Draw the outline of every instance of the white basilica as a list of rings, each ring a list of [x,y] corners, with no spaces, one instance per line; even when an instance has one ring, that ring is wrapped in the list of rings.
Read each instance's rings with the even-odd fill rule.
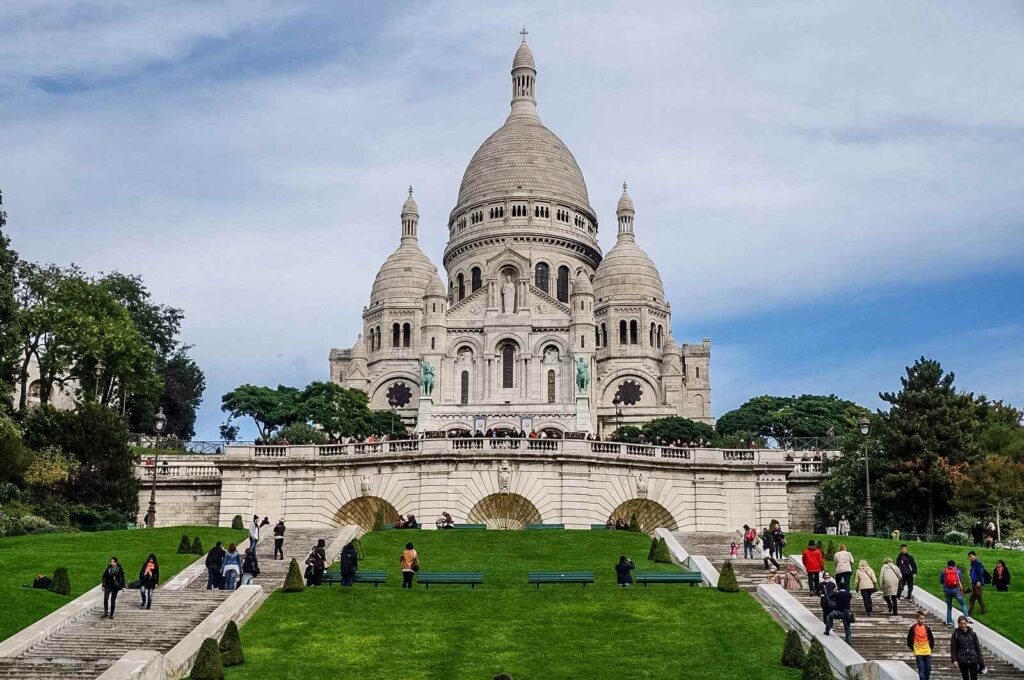
[[[640,424],[652,418],[676,415],[711,423],[710,340],[679,346],[671,335],[671,311],[657,267],[635,241],[634,205],[624,187],[617,208],[617,242],[605,256],[598,245],[598,218],[590,205],[584,176],[567,146],[541,122],[536,109],[536,61],[524,38],[513,59],[511,112],[503,125],[485,140],[468,164],[448,225],[448,240],[443,259],[448,287],[417,243],[418,209],[411,191],[401,210],[401,243],[380,267],[363,314],[363,332],[351,348],[330,350],[331,380],[366,392],[374,409],[392,409],[420,431],[491,430],[610,433],[619,424]],[[434,386],[421,388],[423,369],[434,374]]]

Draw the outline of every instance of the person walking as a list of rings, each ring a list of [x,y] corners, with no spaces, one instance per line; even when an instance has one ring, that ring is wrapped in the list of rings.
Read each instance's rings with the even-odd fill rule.
[[[874,572],[871,568],[867,560],[863,559],[858,562],[858,568],[854,580],[854,588],[861,594],[863,601],[866,614],[870,616],[873,612],[873,593],[877,590],[878,586],[877,578]]]
[[[283,547],[286,528],[283,519],[279,519],[278,523],[273,527],[274,545],[274,559],[283,560],[284,558]]]
[[[883,560],[883,564],[879,574],[879,580],[883,598],[886,603],[889,615],[895,616],[898,615],[898,590],[901,579],[901,575],[899,569],[891,558],[887,557]]]
[[[765,570],[769,570],[769,563],[775,569],[779,568],[779,564],[775,559],[773,555],[773,549],[771,543],[771,536],[766,530],[763,539],[755,538],[755,547],[759,550],[761,558],[763,562]]]
[[[837,583],[841,587],[845,587],[846,591],[850,589],[850,580],[852,575],[854,558],[852,554],[848,551],[846,545],[841,543],[833,558],[835,566],[834,571]]]
[[[809,591],[813,596],[817,591],[821,573],[824,569],[824,557],[820,547],[814,540],[808,542],[808,547],[802,552],[802,562],[808,576],[808,583]]]
[[[776,560],[783,560],[783,549],[786,545],[785,535],[781,528],[781,524],[777,524],[772,531],[772,535]]]
[[[986,571],[984,566],[974,551],[970,551],[968,555],[970,563],[970,567],[969,574],[972,587],[970,596],[969,609],[969,615],[973,617],[974,613],[975,603],[979,606],[980,614],[985,615],[987,611],[983,598],[983,590],[985,583],[985,577]]]
[[[897,599],[901,597],[903,592],[905,586],[907,590],[906,600],[911,600],[913,592],[914,580],[917,573],[917,566],[913,556],[909,554],[907,544],[902,544],[896,559],[896,565],[901,575],[901,578],[896,595]]]
[[[253,548],[247,548],[242,559],[241,570],[241,578],[240,585],[248,585],[252,584],[254,579],[259,576],[260,570],[257,557]]]
[[[950,643],[951,647],[951,658],[953,665],[959,669],[963,680],[977,680],[979,672],[984,666],[981,646],[976,634],[969,626],[969,621],[965,615],[958,618],[957,627],[952,634]]]
[[[405,550],[401,553],[399,563],[403,578],[402,589],[412,589],[414,573],[419,570],[418,552],[414,549],[413,543],[410,542],[406,544]]]
[[[218,541],[206,556],[205,565],[208,570],[208,575],[207,590],[214,589],[222,589],[222,582],[221,571],[225,552],[222,546],[222,542]]]
[[[851,528],[850,523],[845,514],[843,514],[839,522],[838,527],[838,531],[839,535],[844,536],[849,536]]]
[[[117,557],[112,555],[101,577],[101,583],[104,596],[103,600],[104,608],[104,615],[100,618],[113,618],[118,593],[125,588],[125,580],[124,571]]]
[[[224,556],[221,571],[223,579],[223,589],[231,591],[235,589],[241,572],[241,557],[237,551],[236,546],[233,542],[229,546]]]
[[[833,596],[832,609],[826,617],[824,635],[829,636],[834,622],[837,618],[842,621],[844,626],[844,637],[847,644],[852,646],[851,627],[852,618],[851,604],[852,596],[847,587],[840,586]]]
[[[139,574],[139,588],[142,602],[140,606],[149,609],[151,608],[153,593],[159,582],[159,566],[155,554],[151,553],[141,568]]]
[[[326,540],[321,538],[310,552],[305,561],[306,566],[307,586],[320,586],[322,582],[322,577],[325,570],[327,562],[326,557]]]
[[[919,680],[929,680],[931,675],[932,660],[931,656],[935,646],[934,637],[930,627],[926,625],[926,613],[922,610],[918,610],[916,617],[916,623],[912,625],[908,631],[907,640],[907,645],[912,651],[915,657],[916,664]]]
[[[754,557],[754,546],[757,536],[756,530],[745,524],[743,527],[743,553],[744,559],[750,559]]]
[[[269,525],[269,521],[267,517],[262,518],[264,519],[260,522],[258,515],[254,515],[248,531],[249,538],[250,540],[249,547],[255,554],[260,538],[260,531],[263,526]]]
[[[958,602],[964,617],[968,616],[967,606],[962,593],[963,589],[960,570],[956,565],[955,560],[949,560],[946,567],[940,573],[940,585],[942,586],[947,607],[946,610],[946,626],[952,628],[953,626],[952,615],[952,603],[954,599]]]
[[[349,587],[354,585],[354,581],[358,568],[358,554],[352,542],[348,542],[344,546],[340,554],[341,577],[342,577],[341,585],[345,587]]]
[[[834,607],[834,595],[838,586],[828,571],[825,571],[815,594],[819,596],[819,603],[822,610],[822,619],[825,620]]]
[[[620,587],[627,587],[632,585],[633,581],[631,572],[634,570],[634,563],[624,555],[621,555],[619,561],[615,566],[617,585]]]
[[[992,576],[992,582],[997,592],[1006,592],[1010,589],[1011,576],[1010,572],[1006,565],[1004,560],[998,560]]]

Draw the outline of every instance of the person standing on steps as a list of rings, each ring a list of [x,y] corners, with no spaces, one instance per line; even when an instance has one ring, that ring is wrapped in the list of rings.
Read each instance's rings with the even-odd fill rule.
[[[635,567],[633,561],[622,554],[619,561],[615,566],[617,585],[620,587],[627,587],[632,585],[633,579],[631,573]]]
[[[752,559],[754,556],[754,546],[757,536],[756,530],[745,524],[743,527],[743,551],[744,559]]]
[[[101,577],[101,583],[104,595],[103,601],[104,607],[104,613],[101,618],[113,618],[118,593],[125,588],[125,580],[124,571],[117,557],[112,555]]]
[[[224,556],[221,571],[223,579],[223,589],[228,590],[234,590],[241,572],[241,557],[237,551],[236,546],[233,542],[229,546],[227,551]]]
[[[353,544],[349,541],[343,548],[340,555],[340,563],[342,581],[341,585],[345,587],[352,586],[358,569],[358,554]]]
[[[813,596],[817,591],[821,572],[824,570],[824,557],[818,544],[813,540],[808,543],[808,547],[802,552],[802,561],[808,576],[808,583],[809,591]]]
[[[413,543],[409,542],[400,556],[399,565],[403,578],[402,589],[412,589],[414,573],[419,570],[418,554],[414,548]]]
[[[159,567],[155,554],[151,553],[140,570],[139,575],[139,588],[142,601],[140,605],[146,609],[151,609],[153,593],[159,582]]]
[[[916,617],[916,623],[910,627],[907,637],[907,645],[914,653],[919,680],[930,680],[932,661],[932,652],[935,646],[933,634],[930,627],[926,625],[926,613],[922,610],[918,610]]]
[[[853,617],[851,607],[852,596],[847,587],[840,586],[833,596],[832,611],[826,616],[824,635],[829,636],[834,622],[837,618],[842,621],[844,626],[844,634],[845,640],[848,645],[852,645],[851,630],[851,625]]]
[[[240,585],[251,585],[254,579],[259,576],[260,570],[257,558],[254,549],[248,548],[245,552],[242,560],[241,571],[241,578]]]
[[[962,594],[963,589],[960,570],[956,565],[955,560],[949,560],[946,567],[940,573],[940,585],[942,586],[947,606],[946,617],[946,625],[951,628],[953,627],[952,616],[952,603],[954,599],[958,602],[964,617],[968,616],[967,606]]]
[[[774,550],[773,547],[771,534],[766,529],[762,539],[755,538],[755,545],[759,548],[765,571],[769,569],[769,562],[776,570],[780,565],[775,559],[773,555]]]
[[[307,586],[320,586],[322,582],[322,577],[326,567],[326,540],[321,538],[309,554],[305,562],[307,569],[306,568]]]
[[[260,531],[263,526],[269,525],[269,521],[267,517],[263,518],[262,522],[260,522],[258,515],[254,515],[248,532],[250,541],[249,544],[249,549],[256,551],[260,538]]]
[[[970,562],[970,579],[972,587],[970,598],[969,611],[969,616],[974,616],[974,611],[976,602],[980,609],[980,614],[985,615],[987,611],[983,598],[983,590],[985,583],[986,570],[983,564],[977,557],[975,551],[970,551],[968,555]]]
[[[834,555],[835,570],[834,571],[837,583],[841,587],[845,587],[846,591],[850,589],[850,582],[853,570],[853,564],[854,560],[853,556],[847,549],[846,545],[841,543],[838,550]]]
[[[822,610],[822,620],[825,621],[829,613],[832,611],[834,603],[834,594],[838,586],[828,571],[825,571],[817,590],[814,594],[819,596],[819,603]]]
[[[890,558],[886,556],[879,574],[880,588],[883,594],[883,598],[887,606],[889,615],[895,616],[898,615],[898,598],[897,593],[901,579],[901,575],[894,561]]]
[[[901,575],[901,578],[896,595],[897,599],[901,597],[905,586],[907,590],[907,600],[912,600],[914,581],[917,571],[916,560],[909,554],[907,544],[902,544],[900,550],[900,552],[896,559],[896,565]]]
[[[225,553],[221,543],[219,540],[206,556],[205,565],[208,570],[208,575],[207,590],[222,588],[222,581],[221,570]]]
[[[283,548],[285,531],[285,525],[283,519],[279,519],[278,523],[273,527],[274,545],[274,559],[284,560]]]
[[[861,593],[866,614],[870,616],[873,612],[873,593],[878,589],[878,583],[876,575],[866,559],[860,560],[856,574],[854,578],[854,589]]]
[[[966,615],[958,618],[957,628],[953,632],[951,638],[951,658],[953,666],[959,669],[963,680],[977,680],[979,672],[984,666],[983,658],[980,643],[975,632],[970,628]]]

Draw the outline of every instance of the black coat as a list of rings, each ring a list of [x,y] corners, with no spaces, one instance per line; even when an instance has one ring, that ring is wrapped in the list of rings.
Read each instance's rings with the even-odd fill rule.
[[[1008,568],[1004,567],[1001,574],[998,571],[998,567],[992,574],[992,581],[997,591],[1008,591],[1011,581],[1011,575]]]
[[[902,576],[917,574],[917,567],[916,562],[910,554],[904,554],[900,553],[896,558],[895,562]]]
[[[139,572],[139,582],[141,588],[156,588],[159,582],[159,566],[154,564],[154,568],[149,577],[145,576],[145,570],[146,564],[144,563]]]
[[[326,564],[326,557],[324,548],[320,547],[314,547],[305,561],[305,564],[311,567],[315,571],[324,571]]]
[[[953,662],[971,664],[983,664],[982,654],[979,641],[973,630],[962,631],[958,627],[953,633],[951,637],[951,657]]]
[[[762,537],[763,545],[764,549],[769,552],[773,552],[775,548],[775,538],[771,532],[765,531]]]
[[[631,572],[635,567],[632,561],[625,562],[620,562],[615,565],[616,577],[619,585],[632,583],[632,577]]]
[[[214,569],[218,571],[220,570],[223,564],[223,560],[226,553],[223,548],[215,547],[209,551],[206,557],[205,566],[209,569]]]
[[[355,549],[348,545],[341,553],[341,573],[343,577],[350,577],[354,576],[358,568],[358,557]]]
[[[257,557],[248,551],[243,558],[241,570],[243,574],[250,574],[257,578],[260,573]]]
[[[274,526],[273,530],[273,534],[275,538],[283,538],[286,530],[285,526],[283,522],[280,522]]]
[[[101,577],[101,583],[105,591],[108,590],[118,591],[125,588],[125,578],[123,568],[119,565],[116,569],[113,574],[110,573],[109,568],[105,568]]]

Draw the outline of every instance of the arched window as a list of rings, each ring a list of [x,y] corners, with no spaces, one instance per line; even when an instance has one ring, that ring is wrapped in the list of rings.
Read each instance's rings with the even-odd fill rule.
[[[545,263],[541,262],[536,265],[535,270],[535,286],[546,293],[549,292],[549,266]]]
[[[700,369],[699,367],[695,367],[695,376],[698,380],[700,377]]]
[[[434,350],[435,348],[435,337],[431,337],[431,350]]]
[[[638,324],[636,320],[632,320],[630,323],[630,344],[638,344]]]
[[[400,346],[401,334],[401,329],[399,323],[394,323],[392,327],[392,347],[396,348]]]
[[[601,345],[606,348],[608,347],[608,338],[607,327],[605,323],[601,323]]]
[[[556,379],[555,372],[553,369],[548,371],[547,376],[547,403],[555,403],[556,397]]]
[[[649,347],[656,347],[656,325],[652,322],[650,326],[649,339]]]
[[[660,323],[657,328],[657,345],[660,349],[662,347],[663,339],[663,327]]]
[[[464,299],[465,295],[465,283],[463,274],[459,273],[457,276],[457,280],[458,300],[460,301]]]
[[[467,405],[469,400],[469,371],[462,371],[460,378],[460,405]]]
[[[595,347],[600,348],[601,346],[601,338],[600,329],[596,327],[595,328]]]
[[[411,325],[408,323],[404,323],[402,330],[402,345],[407,348],[410,347],[411,337]]]
[[[374,330],[374,348],[372,349],[379,351],[381,348],[381,329],[378,325]]]
[[[619,326],[619,345],[625,345],[628,343],[627,332],[627,323],[625,320],[621,320]]]
[[[508,389],[514,387],[514,375],[515,347],[510,343],[504,344],[501,351],[502,359],[502,387]]]
[[[475,292],[482,287],[482,280],[481,269],[478,267],[473,267],[471,271],[471,292]]]
[[[370,328],[365,342],[367,351],[371,353],[374,349],[374,328]]]
[[[557,283],[557,299],[561,302],[568,302],[569,298],[569,268],[565,266],[561,266],[558,270]]]

